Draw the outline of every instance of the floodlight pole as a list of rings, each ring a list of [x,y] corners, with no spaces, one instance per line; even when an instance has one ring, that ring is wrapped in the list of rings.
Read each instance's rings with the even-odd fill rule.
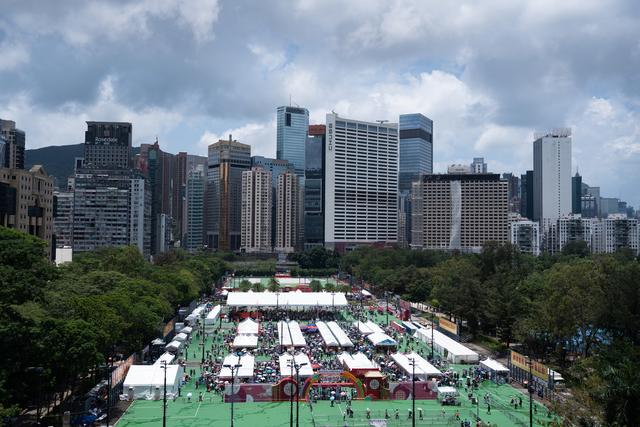
[[[167,362],[168,361],[164,360],[161,363],[162,367],[164,371],[163,394],[163,424],[162,422],[163,427],[166,427],[166,415],[167,399],[166,401],[167,395],[166,388],[167,366]]]
[[[203,366],[205,362],[205,312],[203,309],[202,314],[202,360],[201,362]]]
[[[293,427],[293,384],[291,388],[290,399],[290,427]],[[289,362],[291,369],[291,378],[293,381],[293,373],[295,362],[295,349],[294,351],[294,355],[293,353],[292,358]]]
[[[413,359],[408,359],[410,360],[410,364],[412,367],[412,427],[415,427],[416,423],[415,422],[415,402],[416,398],[415,393],[415,358],[411,358]]]
[[[299,427],[299,376],[299,372],[300,368],[308,364],[305,361],[304,363],[298,364],[294,364],[294,365],[296,372],[296,427]]]
[[[111,386],[112,378],[111,371],[112,373],[113,360],[110,356],[107,360],[107,404],[106,423],[107,427],[109,427],[110,419],[111,396]]]
[[[434,330],[435,326],[434,319],[435,315],[434,317],[433,307],[432,309],[431,314],[431,324],[432,322],[431,329],[431,359],[433,362],[434,358]]]
[[[532,362],[531,357],[528,358],[529,366],[529,379],[528,383],[529,393],[529,423],[530,427],[534,426],[533,425],[533,405],[532,396],[533,392],[532,379]]]

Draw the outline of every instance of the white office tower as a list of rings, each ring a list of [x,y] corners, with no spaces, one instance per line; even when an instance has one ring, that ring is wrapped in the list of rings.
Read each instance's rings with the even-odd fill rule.
[[[276,204],[276,234],[275,251],[288,253],[293,252],[299,249],[301,245],[301,234],[299,217],[300,213],[303,208],[302,204],[301,189],[299,177],[294,173],[290,171],[286,171],[278,176],[277,185]]]
[[[518,215],[510,216],[510,243],[511,243],[519,248],[521,252],[531,254],[537,257],[540,253],[540,240],[539,225],[536,221],[531,221]]]
[[[364,122],[342,118],[334,113],[326,115],[325,174],[325,247],[341,251],[360,245],[376,245],[396,244],[398,236],[398,124]]]
[[[271,216],[272,208],[272,176],[270,172],[260,167],[253,167],[251,170],[242,172],[242,196],[241,219],[241,250],[247,252],[259,252],[264,253],[271,252],[272,248],[271,235],[271,228],[272,220]]]
[[[593,219],[593,229],[592,252],[597,253],[613,253],[623,248],[628,248],[636,255],[640,254],[640,227],[637,218],[629,218],[625,215],[621,214],[610,214],[607,218],[599,219]]]

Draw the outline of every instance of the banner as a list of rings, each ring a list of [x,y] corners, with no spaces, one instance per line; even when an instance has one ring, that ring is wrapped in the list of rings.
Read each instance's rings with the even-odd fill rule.
[[[439,327],[442,329],[455,335],[458,335],[458,327],[457,323],[452,322],[447,319],[443,317],[439,317],[438,322],[439,320]]]
[[[548,373],[549,371],[547,366],[535,360],[531,362],[531,367],[532,375],[546,382],[548,381],[549,377]],[[519,368],[528,372],[529,370],[528,358],[525,356],[512,350],[511,353],[511,364]]]

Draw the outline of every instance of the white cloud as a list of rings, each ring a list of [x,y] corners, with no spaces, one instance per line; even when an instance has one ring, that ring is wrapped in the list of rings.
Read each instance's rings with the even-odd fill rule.
[[[258,43],[249,43],[247,46],[251,53],[257,57],[260,64],[270,71],[272,71],[283,66],[286,61],[286,57],[285,52],[279,49],[272,48],[268,48],[265,46]]]
[[[207,146],[221,139],[227,140],[230,134],[233,139],[243,143],[251,145],[251,155],[259,155],[267,157],[275,157],[276,121],[273,120],[269,122],[257,123],[249,123],[239,127],[227,129],[220,133],[212,132],[208,130],[203,133],[198,144],[201,149],[206,151]]]

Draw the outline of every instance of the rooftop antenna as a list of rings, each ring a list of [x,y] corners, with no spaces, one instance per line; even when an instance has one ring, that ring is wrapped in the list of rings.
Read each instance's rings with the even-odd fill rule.
[[[389,120],[377,120],[375,121],[382,125],[383,124],[387,122],[389,122]]]
[[[290,93],[289,95],[289,104],[290,108],[292,104],[292,98]]]

